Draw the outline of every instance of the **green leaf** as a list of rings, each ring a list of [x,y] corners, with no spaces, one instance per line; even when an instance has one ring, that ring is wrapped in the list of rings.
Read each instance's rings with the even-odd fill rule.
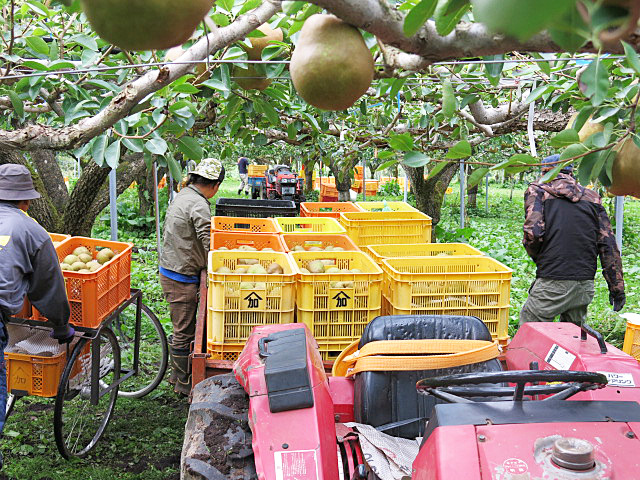
[[[414,146],[414,141],[410,134],[406,133],[401,134],[391,134],[389,140],[389,145],[392,149],[407,152],[413,150]]]
[[[249,11],[254,9],[259,6],[262,2],[262,0],[247,0],[243,5],[237,14],[237,16],[241,15]]]
[[[107,164],[111,169],[117,168],[120,159],[121,149],[121,144],[120,140],[117,140],[107,147],[105,151],[104,157]]]
[[[378,158],[381,160],[386,160],[396,156],[396,154],[394,151],[388,150],[383,150],[378,152]]]
[[[592,105],[597,106],[603,103],[606,98],[608,90],[610,86],[608,71],[606,67],[600,59],[592,61],[582,75],[581,80],[587,87],[585,94],[591,101]]]
[[[556,20],[548,30],[552,40],[564,50],[572,53],[577,51],[581,47],[589,40],[590,31],[575,5],[562,16]]]
[[[168,148],[168,146],[165,140],[161,138],[152,138],[145,143],[145,147],[150,153],[158,155],[164,155]]]
[[[87,35],[81,34],[77,34],[72,36],[69,40],[70,42],[74,42],[90,50],[94,51],[98,51],[98,47],[97,43],[95,39]]]
[[[286,16],[290,16],[294,15],[303,8],[307,3],[303,1],[282,1],[282,9]]]
[[[37,53],[45,55],[49,55],[49,47],[45,41],[40,37],[35,36],[31,36],[26,38],[25,40],[28,46]]]
[[[580,156],[589,150],[582,144],[578,143],[577,144],[569,145],[560,155],[559,160],[564,160]]]
[[[24,118],[24,105],[23,101],[14,90],[9,90],[8,95],[12,104],[13,108],[17,115],[21,120]]]
[[[49,67],[41,62],[33,60],[27,60],[23,62],[20,64],[26,67],[31,68],[38,71],[48,71]]]
[[[129,150],[133,152],[139,153],[143,152],[144,146],[142,139],[137,139],[123,138],[122,141],[123,145]]]
[[[528,104],[532,102],[537,100],[538,98],[544,94],[548,87],[549,86],[545,84],[538,87],[531,91],[531,92],[525,101],[525,104]]]
[[[630,67],[638,74],[640,74],[640,59],[637,53],[632,46],[627,43],[622,41],[625,53],[626,59]]]
[[[413,151],[405,152],[403,163],[404,164],[410,167],[416,168],[421,167],[429,163],[430,159],[428,156],[420,152]]]
[[[182,181],[183,174],[182,169],[179,163],[171,153],[168,153],[165,157],[166,162],[169,169],[172,177],[178,182]]]
[[[605,151],[599,152],[600,153],[597,158],[597,161],[594,163],[590,178],[594,178],[599,176],[609,157],[613,153],[615,159],[615,152],[612,150]]]
[[[561,17],[575,4],[575,0],[473,0],[474,16],[476,20],[486,25],[491,31],[508,35],[521,41],[525,41],[548,26],[554,23],[557,18]]]
[[[428,175],[428,179],[430,179],[438,175],[438,173],[444,169],[451,162],[441,161],[440,161],[430,170]]]
[[[587,107],[582,109],[577,116],[573,124],[568,126],[579,132],[592,114],[595,109],[591,107]]]
[[[173,91],[180,93],[193,94],[200,92],[200,90],[191,84],[187,83],[179,85],[173,87]]]
[[[528,154],[515,154],[507,160],[496,165],[490,168],[491,171],[501,169],[505,169],[513,165],[524,165],[538,163],[538,160],[534,157]]]
[[[259,98],[255,98],[254,102],[256,109],[259,112],[264,113],[270,123],[278,128],[281,124],[280,117],[278,113],[275,109],[270,103]]]
[[[561,163],[555,166],[555,167],[544,174],[540,180],[541,183],[545,183],[550,181],[557,177],[557,176],[565,165]]]
[[[450,159],[462,159],[471,156],[472,152],[470,143],[466,140],[462,140],[457,143],[452,147],[450,148],[445,157],[445,158]]]
[[[490,169],[486,167],[482,167],[475,170],[471,173],[467,179],[467,188],[471,188],[480,183]]]
[[[580,139],[577,131],[573,129],[565,129],[550,139],[550,143],[553,148],[560,148],[580,142]]]
[[[454,114],[456,110],[457,106],[457,102],[451,82],[450,78],[446,78],[443,83],[442,111],[446,119],[450,119]]]
[[[469,0],[439,0],[434,16],[435,19],[436,29],[439,35],[446,36],[453,31],[462,17],[471,7]]]
[[[198,161],[202,159],[203,153],[203,149],[195,138],[187,136],[183,136],[185,137],[180,137],[177,141],[177,145],[178,149],[182,152],[184,156],[190,159]]]
[[[488,63],[484,65],[486,74],[489,79],[496,78],[500,77],[504,67],[503,61],[498,63]],[[491,61],[504,60],[504,54],[500,54],[498,55],[494,55],[484,56],[482,60]]]
[[[578,168],[578,173],[577,178],[579,183],[583,185],[589,184],[592,178],[593,170],[596,163],[599,157],[603,152],[595,152],[583,157]]]
[[[383,163],[376,169],[376,172],[383,171],[392,166],[398,163],[398,161],[397,159],[393,159]]]
[[[415,35],[425,22],[434,14],[438,1],[439,0],[421,0],[418,4],[411,9],[405,18],[403,28],[404,34],[408,37]]]
[[[95,139],[92,148],[92,157],[94,161],[98,166],[102,167],[104,164],[105,155],[105,151],[107,147],[108,141],[106,134],[103,134]]]

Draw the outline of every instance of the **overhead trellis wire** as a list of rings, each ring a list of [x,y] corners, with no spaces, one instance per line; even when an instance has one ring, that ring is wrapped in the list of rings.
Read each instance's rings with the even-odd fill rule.
[[[157,62],[141,63],[125,65],[70,69],[65,69],[49,71],[37,71],[10,75],[0,76],[0,80],[6,80],[55,75],[71,75],[75,74],[116,71],[130,69],[135,69],[149,67],[159,67],[171,64],[199,64],[208,60],[204,59],[203,60],[163,62]],[[435,62],[433,66],[442,65],[472,65],[495,64],[499,63],[512,64],[550,62],[590,61],[595,58],[581,57],[563,57],[561,58],[543,58],[491,60],[458,60]],[[220,64],[289,64],[290,60],[255,60],[233,59],[214,59],[209,62]],[[623,56],[609,56],[608,59],[621,59],[626,58]],[[32,61],[38,61],[38,59],[28,59]],[[384,64],[377,64],[377,66],[384,66]]]

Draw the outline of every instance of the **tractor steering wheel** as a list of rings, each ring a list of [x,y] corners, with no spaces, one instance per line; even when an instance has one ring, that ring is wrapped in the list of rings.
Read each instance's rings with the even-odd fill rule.
[[[580,371],[560,370],[543,371],[533,370],[522,370],[520,371],[480,372],[449,375],[423,379],[417,382],[416,386],[418,393],[432,396],[451,403],[471,403],[470,397],[512,397],[514,401],[522,401],[524,396],[552,395],[542,401],[559,400],[565,400],[578,393],[584,391],[602,388],[608,383],[607,377],[601,373]],[[497,385],[504,383],[516,383],[514,387]],[[488,386],[483,385],[475,386],[468,385],[495,384]],[[534,385],[539,382],[547,383],[542,385]],[[525,384],[533,384],[527,388]],[[548,382],[560,382],[550,384]]]

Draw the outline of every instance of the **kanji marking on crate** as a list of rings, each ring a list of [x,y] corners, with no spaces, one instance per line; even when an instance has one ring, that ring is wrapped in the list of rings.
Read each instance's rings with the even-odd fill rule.
[[[250,294],[246,295],[243,299],[245,303],[245,309],[254,310],[259,310],[263,309],[264,293],[261,297],[257,292],[253,291]]]
[[[349,302],[352,298],[351,296],[347,295],[344,291],[340,291],[339,293],[332,297],[335,302],[335,307],[338,308],[348,308]]]

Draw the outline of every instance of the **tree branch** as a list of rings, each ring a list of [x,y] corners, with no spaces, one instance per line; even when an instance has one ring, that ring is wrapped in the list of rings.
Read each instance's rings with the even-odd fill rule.
[[[147,96],[157,91],[186,74],[194,68],[194,64],[172,64],[156,70],[150,71],[129,84],[100,112],[92,117],[82,119],[75,125],[57,128],[46,125],[36,124],[12,131],[0,130],[0,148],[24,150],[45,149],[62,150],[76,148],[112,127],[115,123],[129,115],[130,110]],[[253,30],[270,19],[280,8],[280,2],[275,0],[266,0],[255,10],[238,18],[230,25],[219,29],[202,38],[181,56],[180,61],[198,61],[234,42],[241,40]]]

